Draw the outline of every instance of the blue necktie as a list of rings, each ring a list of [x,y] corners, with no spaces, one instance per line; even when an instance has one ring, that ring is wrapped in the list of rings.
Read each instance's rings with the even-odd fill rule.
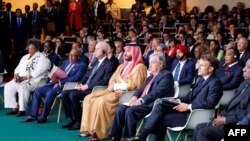
[[[97,61],[95,66],[92,71],[91,74],[88,79],[86,83],[88,85],[90,82],[92,78],[96,72],[98,68],[98,66],[100,62],[98,61]]]
[[[70,63],[65,69],[65,71],[68,75],[71,69],[73,64]]]
[[[178,63],[178,66],[177,64],[174,74],[173,78],[174,76],[174,81],[178,81],[178,78],[180,70],[180,63]]]

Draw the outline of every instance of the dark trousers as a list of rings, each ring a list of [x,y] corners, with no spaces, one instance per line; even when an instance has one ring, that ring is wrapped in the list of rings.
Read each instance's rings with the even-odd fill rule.
[[[76,121],[80,122],[81,121],[82,111],[81,105],[82,103],[80,101],[84,100],[85,96],[86,96],[91,93],[91,90],[87,90],[83,91],[79,90],[66,90],[62,92],[62,100],[64,108],[66,118],[71,118],[71,120],[76,122]]]
[[[170,127],[181,126],[185,125],[185,124],[190,113],[191,112],[179,112],[175,110],[173,110],[173,107],[164,105],[159,103],[154,108],[151,114],[148,118],[146,123],[143,129],[140,134],[140,138],[144,140],[146,139],[149,134],[149,133],[153,133],[155,135],[154,138],[155,141],[164,141],[164,140],[166,133],[166,127]]]
[[[223,138],[224,134],[224,126],[222,125],[218,126],[214,126],[213,127],[212,122],[207,122],[209,123],[204,123],[198,124],[193,134],[193,136],[192,140],[195,141],[219,141]]]
[[[38,114],[38,110],[43,96],[45,99],[45,101],[42,112],[39,118],[38,119],[47,121],[47,116],[48,116],[51,110],[51,107],[57,95],[59,95],[61,91],[61,88],[58,86],[54,87],[54,84],[48,84],[44,86],[36,89],[33,95],[32,100],[31,106],[30,109],[30,115],[33,117],[37,118]]]
[[[142,105],[132,106],[121,105],[117,108],[113,124],[111,128],[109,133],[110,135],[115,137],[115,140],[120,140],[121,137],[123,137],[127,138],[135,136],[136,132],[136,127],[138,122],[148,114],[151,112],[152,108],[144,104],[140,104]],[[122,136],[123,130],[123,126],[124,128],[124,133]]]

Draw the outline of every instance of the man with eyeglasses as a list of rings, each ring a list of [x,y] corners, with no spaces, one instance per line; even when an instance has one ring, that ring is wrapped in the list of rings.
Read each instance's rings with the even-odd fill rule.
[[[65,60],[61,66],[60,67],[67,75],[67,77],[62,79],[52,77],[49,83],[48,83],[44,86],[36,89],[33,95],[31,104],[30,108],[30,112],[29,116],[25,119],[22,121],[26,122],[30,122],[35,120],[39,123],[44,123],[47,121],[47,117],[50,113],[51,107],[57,95],[61,93],[63,86],[66,82],[76,82],[80,80],[85,73],[87,69],[87,65],[81,60],[80,59],[81,52],[77,49],[75,49],[75,48],[71,50],[69,55],[69,59]],[[42,100],[43,97],[44,99],[44,104],[42,112],[39,116],[38,113],[39,106]]]

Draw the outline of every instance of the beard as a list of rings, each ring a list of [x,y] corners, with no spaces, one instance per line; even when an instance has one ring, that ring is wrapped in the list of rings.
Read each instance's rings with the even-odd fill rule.
[[[182,56],[176,55],[176,58],[180,60],[184,60],[185,56],[183,54]]]
[[[132,56],[130,56],[124,55],[125,60],[129,62],[130,61],[132,61]]]

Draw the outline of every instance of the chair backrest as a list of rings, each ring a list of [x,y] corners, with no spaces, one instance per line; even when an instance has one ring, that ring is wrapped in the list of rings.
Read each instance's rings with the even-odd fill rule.
[[[215,110],[213,109],[209,110],[211,109],[197,109],[193,110],[190,114],[186,123],[184,126],[176,127],[166,127],[169,129],[173,131],[180,131],[185,129],[189,129],[194,130],[199,123],[202,123],[210,121],[211,119],[214,115]]]
[[[174,87],[178,87],[174,89],[177,91],[175,93],[175,96],[177,95],[177,97],[180,98],[184,97],[190,92],[191,84],[184,84],[186,85],[176,86]],[[176,93],[179,93],[177,94]]]
[[[223,95],[221,99],[220,100],[220,106],[227,106],[230,100],[234,97],[236,89],[232,89],[234,90],[225,90],[223,91]]]
[[[192,130],[196,128],[196,126],[200,123],[209,122],[212,118],[214,116],[215,110],[213,109],[197,109],[193,110],[189,117],[188,121],[186,125],[185,129],[192,129]]]

